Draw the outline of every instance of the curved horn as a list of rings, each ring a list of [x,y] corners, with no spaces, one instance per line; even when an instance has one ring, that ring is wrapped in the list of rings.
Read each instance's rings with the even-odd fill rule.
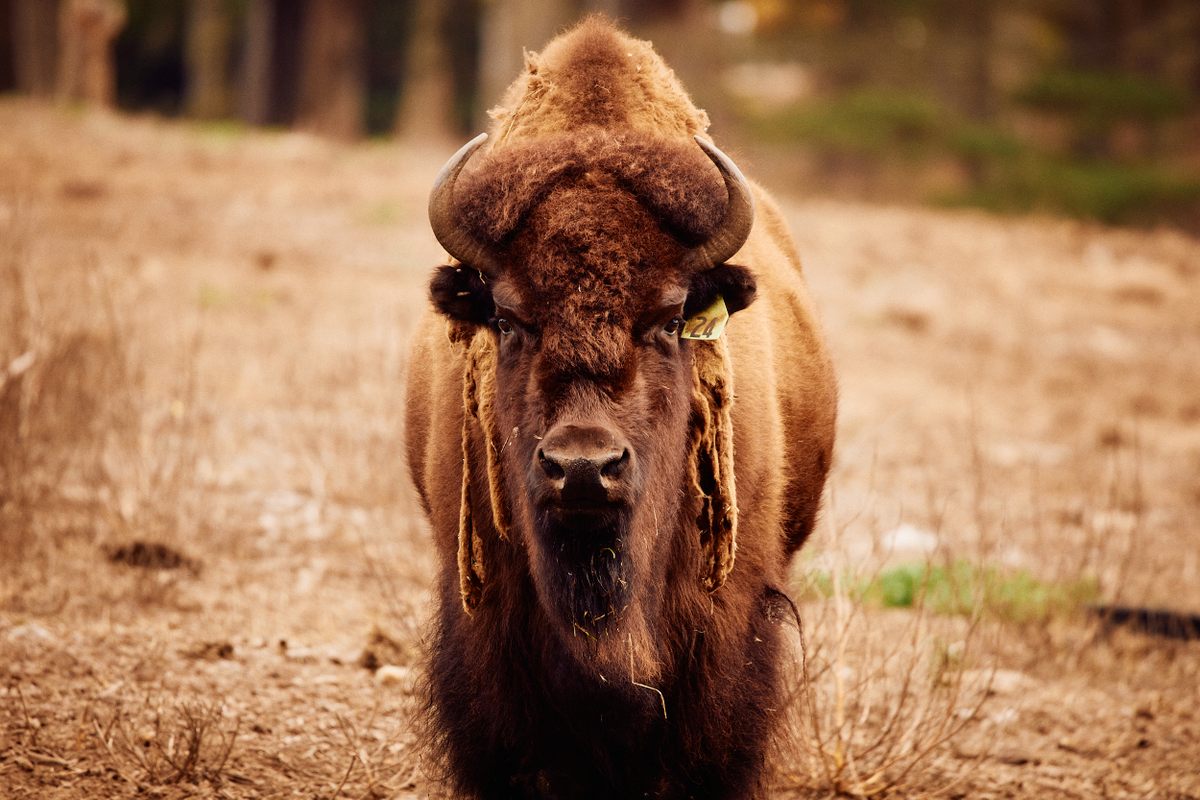
[[[481,133],[458,150],[444,165],[436,178],[429,198],[428,215],[434,235],[445,250],[457,260],[486,274],[494,274],[495,266],[493,257],[487,248],[462,227],[454,203],[454,188],[457,178],[472,154],[482,146],[488,137],[488,133]]]
[[[754,220],[754,201],[748,182],[731,159],[712,143],[696,135],[695,140],[721,172],[728,195],[728,204],[725,217],[717,231],[704,243],[690,251],[684,266],[696,270],[704,270],[722,263],[732,257],[742,246],[749,236]]]

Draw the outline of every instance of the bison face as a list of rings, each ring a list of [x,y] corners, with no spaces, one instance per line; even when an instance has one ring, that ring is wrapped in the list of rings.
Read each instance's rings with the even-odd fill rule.
[[[523,210],[521,223],[500,246],[484,246],[443,230],[438,237],[464,263],[437,268],[430,287],[434,306],[455,323],[486,330],[493,341],[495,394],[491,409],[500,440],[498,487],[512,523],[511,537],[523,548],[540,605],[570,647],[594,660],[603,643],[647,640],[652,632],[672,570],[696,568],[688,516],[696,513],[688,494],[693,349],[713,345],[681,338],[686,319],[721,295],[732,314],[752,302],[756,284],[746,268],[720,263],[747,238],[750,217],[743,218],[733,243],[699,257],[625,181],[587,170],[544,187]],[[745,187],[718,161],[731,202]],[[437,188],[430,209],[438,230]],[[462,164],[451,164],[448,182],[452,184]]]
[[[506,494],[525,537],[535,585],[543,605],[571,637],[603,636],[620,621],[635,597],[645,606],[663,579],[654,566],[666,564],[671,529],[679,511],[690,399],[690,368],[679,339],[684,292],[675,289],[630,320],[614,324],[586,318],[570,322],[560,314],[541,315],[508,298],[497,302],[492,332],[498,341],[496,416],[499,430],[513,433],[502,454]],[[573,354],[563,350],[580,337],[590,339]],[[589,362],[577,357],[585,352],[594,358]],[[652,608],[638,608],[639,613],[652,614]]]

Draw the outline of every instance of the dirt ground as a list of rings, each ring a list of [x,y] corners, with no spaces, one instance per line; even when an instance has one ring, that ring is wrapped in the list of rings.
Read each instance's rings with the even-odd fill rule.
[[[69,112],[4,98],[0,102],[0,324],[0,461],[0,797],[11,798],[154,797],[442,797],[440,785],[419,762],[412,725],[421,628],[435,561],[401,464],[405,345],[440,253],[424,221],[425,193],[452,143],[335,145],[304,136]],[[977,622],[857,604],[845,593],[803,593],[806,574],[870,571],[916,558],[973,560],[1059,582],[1093,580],[1100,600],[1200,613],[1200,241],[1177,232],[1111,230],[1076,222],[850,204],[773,186],[790,217],[839,369],[842,402],[837,462],[821,530],[797,564],[796,587],[809,638],[810,693],[796,747],[779,755],[779,797],[820,797],[840,791],[981,798],[1200,798],[1200,644],[1101,629],[1079,613]],[[739,158],[748,175],[771,175],[770,165]]]

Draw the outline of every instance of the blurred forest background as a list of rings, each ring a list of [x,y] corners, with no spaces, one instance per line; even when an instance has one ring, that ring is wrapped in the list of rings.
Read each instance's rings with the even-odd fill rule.
[[[521,49],[539,49],[554,33],[589,12],[607,13],[656,45],[712,117],[719,136],[755,162],[778,191],[976,206],[1005,211],[1050,211],[1115,223],[1165,223],[1200,231],[1200,3],[1195,0],[769,0],[548,0],[0,0],[0,90],[173,116],[184,115],[226,125],[282,126],[345,139],[367,136],[461,137],[486,125],[486,111],[521,67]]]

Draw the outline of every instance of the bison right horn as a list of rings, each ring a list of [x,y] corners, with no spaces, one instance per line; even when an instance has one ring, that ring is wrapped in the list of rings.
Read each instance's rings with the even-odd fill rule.
[[[695,140],[717,167],[723,177],[728,196],[728,203],[725,216],[718,230],[704,243],[691,250],[683,265],[688,270],[701,271],[725,262],[741,248],[749,236],[753,225],[755,209],[753,196],[748,182],[734,162],[715,145],[703,138],[695,136]]]
[[[429,198],[428,215],[434,235],[445,250],[460,262],[489,276],[496,274],[496,266],[491,252],[484,244],[473,237],[461,224],[455,202],[454,187],[460,173],[472,154],[482,146],[488,137],[488,133],[481,133],[458,150],[444,165],[436,178]]]

